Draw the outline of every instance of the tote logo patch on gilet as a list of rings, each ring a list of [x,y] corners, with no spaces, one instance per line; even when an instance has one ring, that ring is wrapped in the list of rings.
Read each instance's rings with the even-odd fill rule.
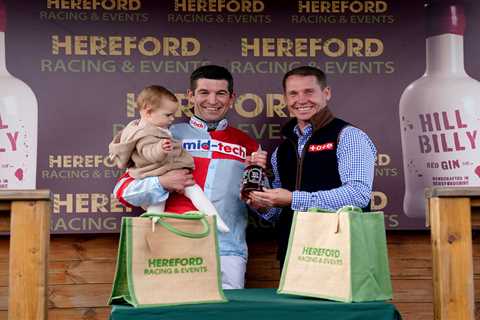
[[[311,152],[317,152],[329,150],[334,150],[334,148],[335,144],[332,142],[327,142],[329,143],[321,144],[313,144],[308,147],[308,151]]]

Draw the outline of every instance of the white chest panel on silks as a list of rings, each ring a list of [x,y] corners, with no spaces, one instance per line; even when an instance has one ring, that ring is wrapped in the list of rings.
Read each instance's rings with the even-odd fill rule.
[[[194,157],[195,163],[194,175],[198,184],[203,188],[205,194],[213,204],[224,221],[230,229],[230,233],[219,233],[220,255],[234,255],[247,257],[247,249],[245,237],[245,233],[247,222],[247,212],[245,203],[240,200],[240,186],[247,154],[252,151],[244,142],[246,138],[245,134],[227,126],[209,132],[206,127],[199,125],[194,125],[190,122],[173,125],[170,130],[175,138],[182,141],[182,146]]]

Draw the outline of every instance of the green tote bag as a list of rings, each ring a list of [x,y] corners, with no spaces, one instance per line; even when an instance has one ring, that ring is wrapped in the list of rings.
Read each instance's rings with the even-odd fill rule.
[[[129,304],[136,307],[219,302],[226,302],[221,286],[220,269],[215,217],[210,217],[198,212],[185,213],[187,214],[146,213],[139,217],[123,217],[122,222],[115,277],[109,304]]]
[[[392,298],[392,292],[385,233],[383,212],[363,212],[358,207],[346,206],[335,212],[327,212],[319,210],[313,210],[309,212],[295,212],[292,224],[287,252],[279,286],[278,293],[308,296],[346,302],[385,301]]]

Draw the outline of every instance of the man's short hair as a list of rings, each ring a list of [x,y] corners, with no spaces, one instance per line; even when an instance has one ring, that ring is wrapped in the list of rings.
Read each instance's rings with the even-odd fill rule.
[[[194,92],[196,88],[198,79],[224,80],[228,81],[228,90],[231,95],[233,92],[233,78],[231,73],[224,67],[216,65],[206,65],[200,67],[193,71],[190,77],[190,89]]]
[[[148,104],[153,108],[157,108],[161,106],[161,99],[167,99],[173,102],[178,102],[177,97],[170,91],[163,86],[155,85],[144,87],[138,95],[136,101],[136,106],[139,111],[145,108]]]
[[[318,83],[323,90],[327,85],[327,81],[325,73],[319,69],[314,67],[308,66],[302,66],[293,69],[287,72],[284,76],[282,82],[283,89],[285,92],[286,86],[286,82],[287,78],[294,75],[303,76],[314,76],[317,80]]]

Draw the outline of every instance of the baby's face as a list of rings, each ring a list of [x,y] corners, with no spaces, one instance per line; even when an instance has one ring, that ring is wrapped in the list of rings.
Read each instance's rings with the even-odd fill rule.
[[[161,128],[168,129],[175,119],[175,112],[177,112],[178,106],[178,102],[172,101],[168,99],[162,99],[159,105],[151,109],[147,110],[145,116],[145,120],[156,126]]]

